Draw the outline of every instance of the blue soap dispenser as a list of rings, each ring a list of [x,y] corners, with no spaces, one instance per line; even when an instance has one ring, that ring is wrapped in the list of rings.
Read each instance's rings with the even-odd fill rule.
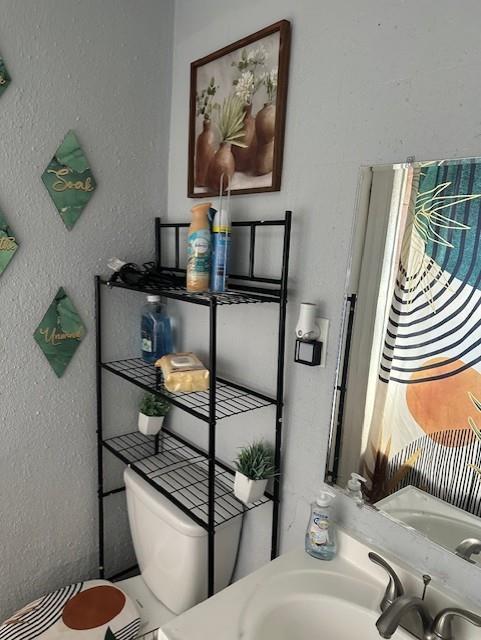
[[[147,295],[147,303],[143,306],[141,314],[141,350],[143,361],[153,364],[160,358],[165,355],[174,351],[173,344],[172,329],[170,317],[166,314],[164,306],[159,295]]]
[[[305,549],[308,554],[318,559],[327,560],[332,560],[335,556],[337,552],[336,533],[335,523],[332,518],[332,502],[336,495],[332,490],[326,487],[321,490],[317,499],[311,505],[311,512],[306,532],[305,541]]]

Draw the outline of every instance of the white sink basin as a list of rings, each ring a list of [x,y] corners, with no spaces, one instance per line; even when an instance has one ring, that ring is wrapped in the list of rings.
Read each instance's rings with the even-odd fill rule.
[[[240,630],[239,637],[243,640],[310,640],[321,637],[325,640],[351,640],[356,637],[365,640],[380,640],[375,624],[378,617],[379,588],[355,578],[336,573],[312,571],[290,571],[274,577],[264,583],[251,595],[240,617]],[[399,629],[394,637],[400,639],[412,637]]]
[[[387,584],[386,573],[368,559],[369,547],[340,529],[338,533],[339,554],[330,562],[313,559],[301,549],[291,551],[266,565],[166,624],[157,634],[158,640],[381,640],[375,625],[380,613],[379,607]],[[453,600],[437,588],[433,581],[429,587],[426,602],[432,614],[447,606],[468,608],[479,614],[475,606]],[[411,572],[387,557],[409,594],[418,595],[422,589],[421,570]],[[479,629],[466,623],[456,623],[456,640],[480,640]],[[399,627],[393,636],[394,640],[414,640],[412,636]]]

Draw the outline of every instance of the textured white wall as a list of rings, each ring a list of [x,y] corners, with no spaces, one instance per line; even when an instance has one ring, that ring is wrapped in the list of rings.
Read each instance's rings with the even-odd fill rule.
[[[282,549],[302,544],[309,502],[323,478],[341,310],[359,165],[401,161],[413,153],[419,159],[480,155],[481,125],[477,79],[481,45],[478,35],[481,7],[477,1],[426,0],[420,3],[414,0],[385,1],[253,0],[176,0],[170,154],[169,165],[169,216],[180,220],[188,217],[192,201],[186,198],[189,74],[189,62],[279,19],[288,18],[294,22],[282,192],[273,194],[234,197],[232,207],[234,217],[276,216],[288,207],[294,210],[287,353],[287,401]],[[275,318],[272,309],[258,308],[221,311],[225,333],[221,339],[222,373],[242,376],[261,388],[274,388],[274,366],[261,360],[273,350],[272,329]],[[446,559],[449,575],[440,566],[441,553],[426,542],[373,515],[347,510],[347,524],[408,559],[414,543],[418,551],[411,561],[425,563],[423,568],[451,582],[460,593],[470,593],[480,576],[456,558]],[[331,320],[327,369],[313,369],[292,364],[293,336],[298,304],[302,300],[319,301],[323,315]],[[273,418],[267,409],[219,425],[220,451],[228,457],[254,433],[268,433]],[[258,510],[249,515],[239,573],[243,575],[267,559],[268,519]],[[203,352],[207,328],[199,310],[186,321],[189,338],[185,345]],[[182,429],[205,441],[205,429],[183,421]]]
[[[0,101],[0,205],[22,245],[0,281],[0,619],[30,599],[68,582],[95,575],[96,565],[96,499],[94,302],[93,273],[105,271],[106,259],[114,254],[136,260],[151,256],[153,241],[152,217],[165,206],[168,135],[170,99],[173,2],[165,0],[0,0],[0,48],[14,81]],[[67,131],[74,128],[88,156],[99,187],[73,231],[67,232],[39,177]],[[63,378],[58,381],[31,335],[60,285],[67,288],[89,331]],[[120,414],[134,419],[136,394],[117,384],[108,400],[117,410],[109,413],[107,429],[130,430],[133,423],[112,422]],[[127,307],[116,306],[121,321],[108,332],[115,337],[133,337],[137,328],[137,300]],[[122,496],[113,498],[109,518],[115,528],[110,534],[111,542],[128,555],[125,526],[118,527],[114,512],[122,510]]]
[[[151,217],[163,208],[166,190],[172,6],[162,0],[1,0],[0,49],[15,80],[0,101],[0,203],[22,245],[0,282],[0,511],[0,617],[50,588],[93,575],[96,565],[96,485],[94,376],[93,273],[104,270],[105,258],[115,254],[139,261],[149,254],[152,242]],[[294,26],[283,185],[281,193],[234,198],[234,216],[276,216],[286,207],[295,210],[289,327],[292,335],[299,301],[316,299],[331,323],[327,370],[311,369],[292,364],[292,340],[288,344],[285,492],[282,549],[302,543],[308,502],[322,479],[343,291],[359,165],[398,161],[414,153],[419,159],[479,154],[480,120],[476,79],[481,48],[478,32],[481,8],[475,0],[456,4],[445,0],[384,2],[255,0],[177,0],[170,137],[169,208],[171,218],[186,219],[191,203],[186,193],[188,73],[190,61],[280,18],[292,18]],[[224,372],[249,379],[260,388],[273,388],[275,367],[258,357],[273,352],[273,308],[247,308],[240,321],[238,309],[221,310],[221,363]],[[90,159],[100,187],[73,231],[67,233],[39,177],[66,131],[74,127]],[[32,339],[33,331],[60,284],[70,293],[90,331],[63,378],[58,382]],[[452,581],[461,593],[468,593],[477,574],[379,517],[346,512],[355,529],[406,557],[416,543],[415,561]],[[273,423],[270,408],[219,425],[219,450],[227,458],[254,433],[268,433]],[[108,380],[107,429],[118,431],[131,429],[138,393],[122,382]],[[267,559],[267,509],[249,515],[240,569],[242,575]],[[120,296],[115,298],[108,352],[119,356],[132,354],[131,340],[137,328],[137,300],[132,299],[130,318]],[[205,354],[206,320],[203,310],[191,309],[183,321],[185,346]],[[117,560],[128,550],[125,541],[126,526],[112,514],[113,534]],[[205,426],[177,414],[172,417],[189,436],[205,440]],[[113,509],[122,512],[122,499],[118,497]]]

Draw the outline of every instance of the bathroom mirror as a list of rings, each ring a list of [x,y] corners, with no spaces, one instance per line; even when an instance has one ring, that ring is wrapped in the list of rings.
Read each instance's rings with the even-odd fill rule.
[[[481,157],[366,167],[361,170],[355,231],[353,235],[351,265],[347,281],[342,345],[339,357],[326,476],[327,481],[345,488],[353,471],[365,476],[364,501],[468,560],[481,563],[481,420]]]

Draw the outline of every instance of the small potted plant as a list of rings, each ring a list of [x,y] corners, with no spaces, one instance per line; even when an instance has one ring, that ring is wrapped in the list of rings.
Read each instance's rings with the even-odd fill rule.
[[[275,475],[274,456],[273,449],[263,441],[259,441],[253,443],[246,447],[242,448],[237,458],[234,463],[236,468],[234,487],[234,494],[243,504],[248,504],[259,500],[264,494],[268,480]]]
[[[139,408],[138,427],[140,432],[146,435],[156,435],[161,429],[164,419],[170,408],[170,403],[164,398],[149,393],[144,395],[140,403]]]

